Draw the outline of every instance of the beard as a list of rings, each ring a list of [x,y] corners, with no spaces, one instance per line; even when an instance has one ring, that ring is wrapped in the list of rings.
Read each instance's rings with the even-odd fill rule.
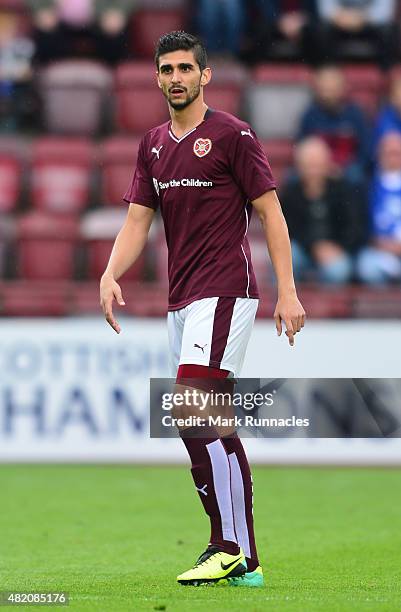
[[[169,95],[169,92],[163,93],[167,99],[169,105],[175,110],[182,110],[190,105],[194,100],[198,98],[201,90],[200,81],[199,83],[193,86],[189,92],[187,92],[185,99],[178,101],[172,100]]]

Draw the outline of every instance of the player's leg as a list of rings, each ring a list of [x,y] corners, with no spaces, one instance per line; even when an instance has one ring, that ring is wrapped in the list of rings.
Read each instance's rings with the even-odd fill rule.
[[[224,578],[244,575],[246,569],[244,556],[238,545],[236,536],[231,494],[231,474],[227,453],[216,429],[208,424],[207,419],[202,419],[200,425],[181,429],[180,434],[189,454],[192,464],[191,471],[195,486],[205,511],[209,517],[211,529],[210,540],[207,549],[199,558],[194,567],[178,576],[177,580],[182,584],[190,584],[195,585],[212,582],[217,582]],[[200,391],[204,397],[216,388],[217,379],[221,379],[222,371],[204,366],[186,365],[180,366],[177,377],[177,391],[184,393],[186,389],[191,391],[195,389]],[[199,415],[200,411],[197,407],[192,413]],[[184,409],[191,411],[191,406],[186,405]]]
[[[195,486],[206,513],[210,517],[211,531],[209,545],[214,546],[230,554],[238,554],[239,548],[236,540],[231,499],[231,491],[229,481],[229,465],[227,455],[216,430],[212,427],[204,427],[200,430],[195,428],[184,428],[180,430],[180,435],[185,445],[192,463],[191,471]],[[191,365],[179,366],[184,326],[187,308],[168,313],[168,331],[170,350],[171,367],[177,378],[176,392],[184,393],[188,383],[194,384],[193,379],[201,378],[207,382],[216,378],[225,378],[225,373],[220,370],[203,366],[195,366]],[[187,406],[188,414],[191,407]]]
[[[255,539],[253,515],[253,484],[251,472],[245,450],[240,439],[236,433],[221,439],[225,448],[229,459],[231,475],[231,490],[234,515],[234,519],[238,542],[246,557],[247,568],[247,572],[241,580],[237,579],[231,580],[231,586],[263,586],[263,574],[259,562]]]
[[[239,376],[255,317],[258,304],[258,300],[223,298],[210,298],[191,305],[183,335],[180,363],[200,362],[219,369],[221,373],[229,373]],[[234,524],[239,545],[245,546],[249,565],[248,580],[230,581],[232,585],[257,586],[263,585],[263,575],[260,568],[256,549],[253,524],[253,494],[251,473],[244,449],[238,436],[222,438],[223,444],[229,456],[231,498],[234,515]],[[207,344],[206,339],[211,339]]]
[[[234,526],[236,540],[246,557],[248,573],[230,579],[230,586],[263,586],[263,574],[259,564],[255,541],[253,519],[253,486],[251,472],[244,448],[241,441],[236,432],[220,438],[228,456],[229,475],[223,478],[223,470],[228,471],[224,455],[219,456],[219,447],[213,450],[218,453],[215,459],[215,473],[226,486],[221,490],[212,485],[214,476],[207,461],[196,464],[196,455],[203,451],[203,445],[196,444],[191,448],[194,441],[188,436],[197,435],[196,431],[185,430],[180,433],[192,460],[192,474],[198,493],[211,522],[211,534],[209,546],[215,546],[219,549],[235,553],[229,542],[224,542],[223,532],[222,528],[224,521],[231,531]],[[206,391],[206,384],[212,383],[211,377],[221,378],[231,374],[226,370],[216,369],[203,366],[190,366],[180,366],[178,380],[196,388],[196,377],[201,377],[199,387]],[[226,387],[211,384],[216,392],[225,393],[232,393],[233,382],[228,378]],[[212,449],[215,445],[217,432],[209,430],[209,439],[204,440],[206,447]],[[214,491],[220,492],[220,503],[216,503],[214,496]],[[213,492],[212,498],[206,495],[208,490]],[[231,498],[231,507],[227,504],[229,493]],[[230,488],[228,492],[228,476],[230,480]],[[214,407],[209,413],[215,413]]]
[[[201,556],[194,568],[178,577],[179,582],[194,584],[202,578],[216,580],[231,573],[244,573],[245,567],[240,563],[245,559],[239,548],[236,537],[231,495],[230,468],[227,454],[215,428],[210,426],[199,428],[186,428],[179,432],[186,447],[192,463],[191,471],[197,492],[210,521],[211,531],[208,549]],[[215,316],[218,298],[210,298],[193,303],[183,310],[185,321],[181,347],[180,366],[177,373],[178,388],[182,393],[187,387],[198,388],[202,391],[212,391],[216,381],[227,375],[220,370],[209,366],[213,335]],[[220,559],[220,555],[226,555],[225,562]],[[170,341],[175,337],[171,329]],[[228,335],[229,321],[226,327]],[[222,563],[227,569],[222,570]]]
[[[192,462],[191,471],[195,486],[206,513],[209,517],[211,529],[209,545],[216,546],[223,551],[234,555],[238,554],[239,550],[235,528],[231,496],[230,469],[227,453],[216,429],[207,422],[199,426],[180,429],[180,435]],[[178,390],[182,393],[187,389],[198,389],[204,395],[211,392],[217,386],[213,383],[220,379],[222,371],[204,366],[183,365],[179,367],[177,378]],[[192,412],[203,419],[208,408],[200,410],[196,407]],[[190,407],[186,405],[187,413]]]
[[[211,531],[209,546],[216,546],[221,550],[230,554],[238,554],[239,550],[235,533],[232,507],[228,458],[217,432],[213,427],[204,427],[200,430],[195,428],[184,428],[180,430],[180,435],[185,445],[192,463],[191,471],[195,486],[206,513],[210,517]],[[178,311],[168,312],[168,331],[170,350],[171,367],[177,378],[176,392],[184,393],[189,382],[194,387],[193,379],[201,378],[207,382],[216,378],[224,378],[225,374],[220,370],[203,366],[186,365],[179,366],[185,320],[188,312],[188,307]],[[205,329],[201,329],[198,333],[207,333]],[[191,407],[186,406],[188,414]]]
[[[253,485],[251,471],[243,445],[238,435],[236,433],[221,438],[229,458],[231,477],[231,490],[235,525],[238,542],[246,557],[248,571],[244,578],[231,580],[232,585],[251,586],[259,586],[263,584],[263,575],[259,563],[255,540],[253,514]],[[221,359],[221,367],[231,369],[235,377],[239,376],[242,367],[253,326],[258,304],[257,300],[237,298],[233,309],[229,333],[227,339],[226,346]]]

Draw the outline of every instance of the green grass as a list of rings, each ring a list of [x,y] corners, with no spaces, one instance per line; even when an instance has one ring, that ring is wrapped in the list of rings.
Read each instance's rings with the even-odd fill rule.
[[[130,610],[207,611],[296,611],[401,610],[401,470],[367,469],[259,468],[254,470],[255,496],[255,514],[259,551],[267,579],[266,588],[253,590],[205,587],[181,587],[175,583],[176,574],[190,567],[207,542],[208,525],[193,487],[189,471],[182,467],[0,466],[0,590],[37,591],[66,591],[70,592],[72,610],[126,611]]]

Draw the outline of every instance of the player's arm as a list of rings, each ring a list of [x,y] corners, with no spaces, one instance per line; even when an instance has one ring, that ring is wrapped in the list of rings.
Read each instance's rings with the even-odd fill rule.
[[[291,246],[287,226],[276,191],[272,189],[256,199],[252,203],[260,218],[265,234],[269,253],[278,283],[278,299],[274,315],[278,335],[282,334],[282,320],[285,324],[287,336],[291,347],[294,343],[294,335],[304,326],[306,314],[298,299],[293,276]]]
[[[129,207],[125,222],[117,236],[114,244],[108,264],[100,282],[100,301],[106,320],[117,333],[120,333],[121,329],[114,317],[112,308],[114,298],[121,306],[125,305],[120,286],[117,282],[120,277],[135,263],[142,251],[147,241],[149,230],[155,213],[154,209],[137,204],[131,203]]]

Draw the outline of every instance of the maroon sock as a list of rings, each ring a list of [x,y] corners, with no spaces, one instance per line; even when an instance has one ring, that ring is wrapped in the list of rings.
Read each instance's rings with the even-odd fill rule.
[[[229,458],[232,479],[231,488],[234,513],[235,526],[238,542],[245,554],[248,567],[248,571],[254,571],[259,564],[255,541],[253,519],[253,488],[251,472],[244,448],[240,439],[236,433],[228,437],[221,438]]]
[[[200,428],[192,428],[183,430],[180,434],[189,454],[192,464],[191,471],[195,485],[204,508],[210,519],[211,529],[210,544],[217,546],[223,551],[233,555],[238,554],[239,550],[235,529],[231,492],[230,467],[226,451],[223,444],[214,428],[206,426],[201,428],[202,433],[200,438]]]

